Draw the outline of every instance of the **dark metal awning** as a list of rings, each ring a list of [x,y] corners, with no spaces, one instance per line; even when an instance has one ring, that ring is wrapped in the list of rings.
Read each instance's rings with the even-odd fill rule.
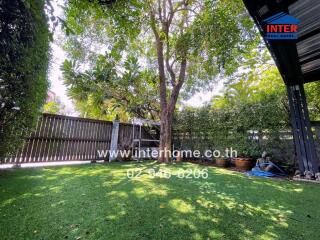
[[[265,41],[275,61],[286,84],[291,85],[305,83],[320,80],[320,0],[244,0],[246,7],[256,23],[262,35],[265,36],[266,32],[263,21],[281,12],[284,12],[297,19],[300,20],[298,31],[298,40],[269,40],[265,38]]]

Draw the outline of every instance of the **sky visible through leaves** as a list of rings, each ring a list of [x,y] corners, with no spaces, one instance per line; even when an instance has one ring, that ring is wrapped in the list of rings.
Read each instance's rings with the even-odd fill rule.
[[[61,72],[60,67],[65,59],[67,58],[66,52],[62,48],[64,36],[64,33],[61,29],[61,27],[57,27],[54,32],[54,39],[51,45],[52,56],[49,74],[50,90],[56,94],[56,96],[60,98],[62,102],[66,107],[66,111],[68,115],[72,115],[77,116],[78,114],[75,110],[74,106],[71,99],[67,96],[67,89],[65,85],[64,87],[63,81],[62,70]],[[192,98],[188,100],[183,102],[185,106],[199,107],[211,100],[213,96],[219,94],[224,87],[223,80],[221,80],[214,89],[206,89],[203,91],[195,94]],[[64,18],[64,12],[62,6],[66,5],[64,0],[52,0],[51,2],[54,9],[54,15],[59,17]]]

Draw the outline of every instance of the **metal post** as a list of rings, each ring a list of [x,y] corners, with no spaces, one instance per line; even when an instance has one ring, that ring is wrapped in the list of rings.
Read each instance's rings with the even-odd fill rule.
[[[136,152],[135,149],[136,151],[135,146],[135,124],[133,120],[132,122],[132,152],[135,157],[136,154]]]
[[[116,154],[114,154],[118,149],[118,142],[119,126],[119,120],[118,122],[117,120],[113,122],[112,134],[111,138],[110,151],[109,155],[110,153],[114,153],[113,154],[109,156],[109,162],[114,161],[118,158],[117,157]]]
[[[297,158],[298,160],[300,173],[304,175],[306,174],[310,174],[313,176],[319,172],[319,164],[317,156],[310,122],[304,89],[303,83],[298,85],[287,86],[292,126],[295,146]]]

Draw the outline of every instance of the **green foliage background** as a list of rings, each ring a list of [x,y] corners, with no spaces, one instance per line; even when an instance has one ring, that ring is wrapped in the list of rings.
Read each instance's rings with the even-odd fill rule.
[[[113,120],[117,115],[124,122],[133,117],[159,119],[160,115],[159,80],[156,41],[152,28],[153,24],[165,45],[164,54],[170,63],[173,74],[178,78],[182,56],[186,54],[187,62],[186,77],[181,90],[178,101],[191,97],[195,93],[203,89],[216,84],[216,76],[223,72],[228,75],[236,71],[238,67],[242,66],[245,56],[260,43],[259,35],[241,0],[228,1],[222,0],[215,1],[201,0],[189,1],[171,1],[176,12],[167,37],[157,14],[155,22],[151,17],[151,13],[158,8],[158,0],[147,1],[141,0],[126,1],[122,0],[106,2],[96,1],[70,0],[66,10],[65,32],[68,37],[64,47],[68,55],[68,59],[63,64],[64,81],[68,88],[68,94],[75,102],[76,108],[82,115],[102,119]],[[173,86],[170,75],[167,69],[166,91],[168,98],[172,92]],[[190,15],[188,26],[182,27],[186,21],[186,15]],[[188,8],[182,7],[187,2]]]
[[[43,105],[43,110],[41,110],[45,113],[54,114],[59,114],[59,112],[61,109],[60,104],[55,101],[50,101]]]
[[[39,111],[45,100],[48,86],[47,76],[49,53],[49,44],[50,34],[44,8],[45,4],[45,0],[28,0],[24,1],[18,0],[2,0],[0,4],[0,102],[0,158],[6,154],[14,152],[22,142],[22,137],[26,136],[34,126],[38,116]]]
[[[176,118],[176,125],[175,129],[176,133],[187,133],[180,142],[181,146],[186,146],[203,151],[207,149],[217,149],[221,151],[231,147],[238,151],[238,156],[259,157],[263,150],[272,154],[275,150],[284,148],[285,143],[280,138],[281,134],[290,131],[289,116],[285,87],[275,66],[268,69],[257,69],[248,74],[247,78],[231,84],[227,86],[222,95],[214,97],[211,104],[201,109],[186,109],[178,114]],[[285,154],[282,155],[285,159]]]

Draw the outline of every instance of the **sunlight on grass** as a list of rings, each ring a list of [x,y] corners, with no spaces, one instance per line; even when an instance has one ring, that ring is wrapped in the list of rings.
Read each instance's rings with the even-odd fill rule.
[[[320,210],[316,207],[320,194],[319,185],[253,178],[249,178],[242,174],[222,169],[208,168],[208,179],[179,178],[179,173],[186,173],[188,169],[201,170],[206,167],[188,163],[171,165],[157,164],[153,162],[134,163],[99,165],[89,165],[34,169],[22,169],[4,172],[0,177],[0,231],[5,239],[75,239],[80,237],[84,239],[115,239],[268,239],[319,239],[318,227],[317,223],[320,222]],[[172,174],[171,179],[160,176],[150,176],[150,168],[157,172],[168,171]],[[127,170],[137,170],[142,173],[138,178],[128,178]],[[6,224],[12,221],[16,224]]]
[[[178,212],[185,213],[190,213],[194,211],[193,206],[180,199],[173,199],[171,200],[170,200],[168,205],[172,208],[178,211]]]
[[[118,198],[116,197],[121,198],[128,198],[128,194],[126,192],[112,191],[109,193],[107,193],[107,197],[114,198]]]

